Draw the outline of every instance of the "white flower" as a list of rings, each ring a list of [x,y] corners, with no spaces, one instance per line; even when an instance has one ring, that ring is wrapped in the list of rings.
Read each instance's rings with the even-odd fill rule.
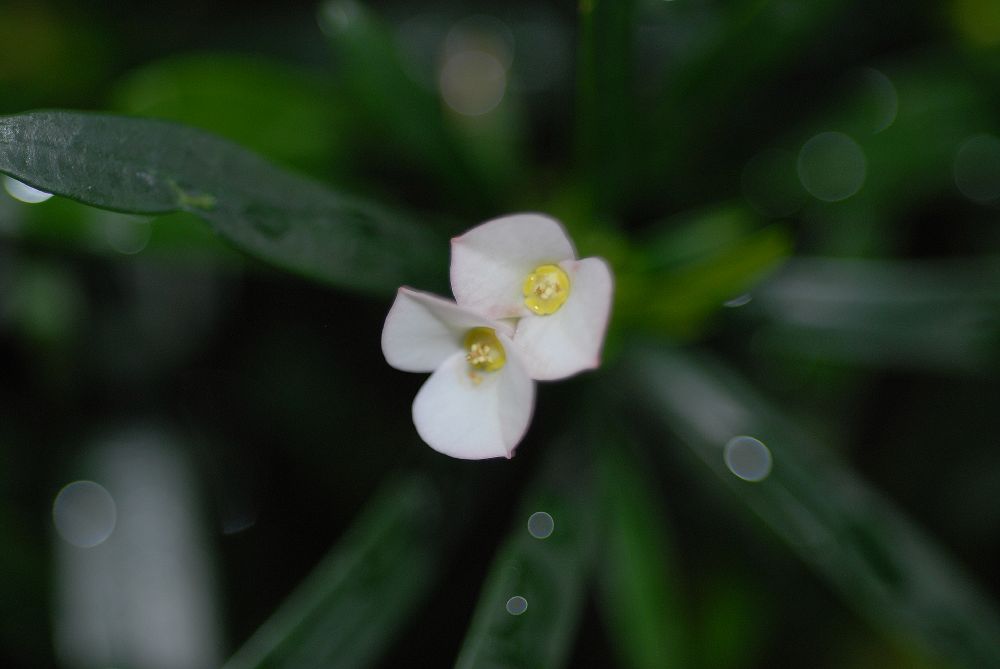
[[[534,406],[534,385],[512,340],[513,328],[509,323],[497,322],[441,298],[404,287],[400,289],[386,319],[382,335],[382,349],[388,364],[403,371],[432,373],[417,394],[412,407],[413,420],[420,437],[435,450],[457,458],[476,459],[511,456],[527,429]]]
[[[531,378],[538,380],[555,380],[597,367],[610,313],[613,285],[611,272],[606,262],[598,257],[577,260],[573,245],[559,221],[537,214],[518,214],[487,221],[452,240],[451,283],[457,304],[492,319],[519,318],[513,339],[524,360]]]
[[[577,259],[572,243],[558,221],[536,214],[520,214],[489,221],[452,240],[451,282],[458,304],[429,294],[401,287],[387,317],[382,334],[382,349],[389,365],[404,371],[433,373],[416,395],[412,409],[413,421],[422,439],[437,451],[466,460],[510,456],[526,432],[534,408],[534,380],[555,380],[598,366],[612,298],[612,273],[601,258]]]

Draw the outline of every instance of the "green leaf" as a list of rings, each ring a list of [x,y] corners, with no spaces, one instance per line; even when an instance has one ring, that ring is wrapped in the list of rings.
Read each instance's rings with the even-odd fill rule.
[[[721,206],[685,215],[662,225],[663,231],[649,237],[641,246],[645,252],[619,274],[615,319],[638,331],[684,339],[697,336],[726,302],[744,294],[787,259],[792,253],[792,241],[786,228],[776,225],[760,228],[758,218],[741,206]]]
[[[681,610],[681,595],[675,567],[673,542],[669,534],[669,523],[662,512],[662,501],[636,460],[637,456],[614,429],[606,425],[597,437],[601,442],[599,453],[602,509],[602,560],[599,575],[602,597],[601,611],[624,667],[639,669],[657,667],[665,669],[688,666],[685,643],[689,630]]]
[[[446,243],[401,215],[356,198],[339,194],[317,182],[280,169],[251,152],[208,133],[163,121],[71,112],[45,111],[0,118],[0,171],[42,190],[62,195],[89,205],[130,213],[160,214],[178,211],[190,212],[209,222],[216,232],[238,248],[265,261],[316,280],[368,293],[385,294],[404,283],[438,284],[446,266]]]
[[[446,501],[433,484],[422,475],[412,475],[386,484],[339,543],[268,621],[251,637],[226,664],[224,669],[334,667],[345,669],[371,666],[391,642],[433,584],[451,543],[447,540]]]
[[[638,393],[650,410],[706,464],[810,566],[876,627],[904,634],[945,659],[967,667],[1000,667],[1000,621],[990,602],[970,582],[958,566],[918,528],[841,462],[815,445],[808,433],[788,422],[733,374],[706,360],[673,351],[639,350],[631,360],[630,368]],[[748,435],[763,442],[773,464],[768,472],[763,467],[745,480],[731,473],[724,458],[727,442],[739,435]]]
[[[1000,306],[1000,264],[996,257],[927,261],[846,260],[815,258],[797,258],[754,291],[754,311],[761,311],[769,320],[759,333],[759,342],[769,354],[873,366],[934,369],[978,374],[1000,366],[1000,325],[995,318]]]
[[[811,120],[782,142],[787,145],[801,145],[818,132],[832,130],[848,134],[862,151],[866,165],[863,185],[855,195],[836,202],[817,202],[802,213],[812,247],[824,255],[883,257],[897,253],[912,230],[910,215],[943,197],[952,197],[956,190],[955,171],[956,152],[971,135],[998,130],[992,99],[984,93],[979,79],[970,73],[967,60],[936,54],[908,61],[902,66],[886,66],[884,74],[868,69],[869,78],[834,90],[823,115]],[[895,114],[872,113],[873,101],[887,98],[899,106]],[[877,124],[888,119],[889,126],[875,132]]]
[[[443,186],[447,195],[455,203],[474,210],[495,209],[499,206],[496,185],[484,173],[481,164],[473,160],[445,119],[441,101],[433,88],[422,87],[407,72],[392,34],[373,12],[356,0],[328,0],[320,6],[319,21],[335,56],[340,85],[350,98],[368,135],[381,141],[381,149],[399,165],[419,175],[433,174],[436,178],[427,185],[431,187]]]
[[[647,151],[651,163],[646,174],[650,187],[656,188],[676,177],[691,175],[692,162],[700,162],[706,153],[706,142],[734,119],[741,123],[747,94],[753,89],[759,89],[787,74],[818,44],[817,38],[850,3],[821,0],[796,6],[791,12],[784,3],[773,0],[734,0],[714,10],[706,18],[704,6],[694,11],[688,7],[656,2],[657,12],[667,14],[663,24],[676,31],[679,22],[673,14],[686,11],[692,14],[694,21],[688,29],[702,39],[679,53],[680,62],[671,63],[670,74],[663,83],[663,92],[652,120],[651,141],[658,142],[656,151]]]
[[[583,604],[584,586],[591,563],[595,536],[594,511],[588,498],[589,478],[569,448],[563,444],[525,497],[514,526],[493,563],[456,664],[457,669],[499,669],[511,667],[522,669],[557,669],[565,664]],[[528,532],[527,520],[535,512],[547,512],[554,520],[554,530],[549,538],[537,539]],[[516,596],[526,598],[528,608],[519,615],[512,615],[506,608],[509,600]]]
[[[761,661],[769,646],[774,646],[775,628],[773,611],[775,598],[772,593],[759,584],[756,577],[742,573],[730,563],[724,571],[716,570],[708,574],[698,586],[699,600],[699,613],[693,646],[697,648],[700,666],[716,669],[741,669],[763,665]]]
[[[580,35],[578,84],[579,100],[577,126],[579,156],[597,212],[605,213],[619,205],[634,177],[632,173],[632,153],[635,147],[635,111],[632,106],[633,38],[635,27],[635,0],[582,0],[579,4]]]
[[[41,204],[26,204],[0,199],[0,238],[10,238],[51,249],[61,249],[119,259],[129,258],[138,253],[145,257],[163,258],[176,266],[208,266],[221,269],[232,268],[247,269],[245,258],[211,231],[199,218],[184,211],[155,217],[119,213],[86,206],[68,199],[55,197]]]
[[[342,156],[342,129],[337,126],[337,104],[342,100],[323,77],[259,57],[235,54],[208,53],[174,56],[146,65],[130,73],[117,84],[113,96],[114,109],[128,114],[172,120],[213,132],[277,161],[305,168],[318,168]]]

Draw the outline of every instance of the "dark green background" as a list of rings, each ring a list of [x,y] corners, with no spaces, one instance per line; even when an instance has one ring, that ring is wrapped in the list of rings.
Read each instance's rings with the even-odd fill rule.
[[[310,614],[243,649],[234,666],[450,666],[461,653],[462,666],[677,667],[1000,667],[994,572],[1000,556],[1000,381],[1000,148],[1000,47],[1000,12],[990,0],[890,3],[757,0],[591,0],[580,3],[170,3],[10,2],[0,2],[0,116],[42,109],[74,109],[174,120],[224,137],[270,160],[271,166],[179,126],[139,126],[118,154],[133,172],[176,149],[233,157],[232,180],[210,178],[180,159],[185,191],[217,195],[218,210],[113,202],[125,190],[88,151],[126,133],[122,124],[83,131],[80,146],[43,149],[79,168],[62,182],[14,163],[31,142],[0,150],[0,169],[92,204],[145,215],[111,214],[62,198],[27,206],[0,195],[0,666],[54,667],[53,619],[59,583],[50,505],[62,485],[88,476],[91,454],[107,435],[139,425],[168,437],[197,480],[196,522],[210,550],[224,658],[234,654],[319,564],[308,587],[325,594],[311,609],[295,599],[283,610]],[[379,333],[396,284],[447,291],[447,238],[483,220],[524,209],[544,211],[565,221],[582,254],[606,256],[616,270],[618,292],[603,370],[562,383],[540,385],[534,425],[512,461],[451,462],[419,443],[408,415],[422,378],[389,369],[379,350]],[[506,96],[493,113],[466,118],[446,107],[434,86],[446,34],[458,22],[486,14],[513,46]],[[827,203],[806,192],[795,171],[805,142],[824,131],[848,134],[865,155],[865,181],[852,197]],[[719,433],[755,435],[772,449],[775,472],[759,485],[738,481],[722,464]],[[549,510],[564,533],[539,543],[522,530],[534,510]],[[530,615],[509,617],[502,603],[527,591]],[[263,225],[239,213],[244,201],[268,204]],[[353,555],[369,566],[338,581],[338,564]],[[148,238],[140,253],[123,254],[114,242]],[[970,199],[964,169],[988,196]],[[987,147],[961,161],[969,137]],[[329,17],[349,10],[353,20],[339,30]],[[282,236],[302,233],[307,244],[282,246]],[[722,304],[745,293],[753,299],[736,309]],[[47,138],[36,116],[24,126]]]

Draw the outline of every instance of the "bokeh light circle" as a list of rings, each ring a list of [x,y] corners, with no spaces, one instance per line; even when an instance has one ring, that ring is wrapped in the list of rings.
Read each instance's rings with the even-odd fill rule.
[[[755,482],[764,480],[770,473],[772,466],[772,458],[770,450],[760,441],[750,436],[736,436],[726,444],[724,451],[724,461],[729,470],[736,476],[746,481]]]
[[[522,614],[527,610],[528,604],[527,600],[523,597],[518,595],[510,598],[506,603],[506,610],[510,615],[518,616]]]
[[[867,173],[867,162],[863,149],[849,136],[840,132],[824,132],[816,135],[807,141],[800,150],[797,163],[797,171],[803,187],[815,198],[829,202],[835,202],[844,200],[856,194],[863,186]]]
[[[448,57],[440,73],[439,84],[441,95],[446,104],[457,113],[468,116],[478,116],[488,113],[498,106],[503,98],[506,90],[506,70],[503,65],[494,55],[481,51],[463,51]]]
[[[535,538],[540,539],[546,539],[554,532],[554,520],[551,515],[543,511],[533,513],[529,518],[527,525],[529,533]]]
[[[960,192],[968,198],[976,202],[985,203],[1000,199],[1000,139],[990,134],[980,134],[967,139],[961,146],[955,156],[953,171],[955,183]]]
[[[57,495],[53,504],[53,520],[57,531],[61,538],[71,545],[83,548],[92,548],[102,543],[110,537],[115,527],[117,516],[117,509],[114,500],[108,491],[101,485],[92,481],[80,480],[66,485]]]

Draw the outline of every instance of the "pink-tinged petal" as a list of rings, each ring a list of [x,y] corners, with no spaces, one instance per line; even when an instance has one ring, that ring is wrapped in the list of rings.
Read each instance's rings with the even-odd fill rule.
[[[397,296],[386,318],[382,333],[382,349],[387,362],[392,366],[403,371],[418,372],[429,372],[434,370],[447,358],[463,348],[465,336],[469,329],[480,326],[493,328],[499,333],[511,333],[511,326],[506,323],[495,323],[458,306],[454,303],[434,295],[403,287],[399,289]]]
[[[599,258],[586,258],[579,261],[571,261],[560,264],[571,280],[571,291],[565,304],[555,313],[545,316],[528,316],[519,321],[514,340],[532,378],[538,380],[553,380],[568,377],[581,371],[598,367],[600,363],[600,355],[609,318],[613,291],[613,280],[610,268],[604,260]]]
[[[507,363],[497,372],[479,372],[477,383],[462,352],[449,357],[428,379],[417,394],[412,409],[414,423],[421,438],[434,449],[449,456],[464,459],[509,458],[527,430],[534,407],[534,385],[516,354],[511,354],[512,343],[505,336],[501,340],[508,349]]]
[[[458,303],[494,319],[522,316],[529,313],[524,305],[523,284],[528,274],[541,265],[558,263],[576,258],[575,250],[562,225],[554,219],[538,214],[517,214],[488,221],[453,239],[450,273],[452,290]]]

